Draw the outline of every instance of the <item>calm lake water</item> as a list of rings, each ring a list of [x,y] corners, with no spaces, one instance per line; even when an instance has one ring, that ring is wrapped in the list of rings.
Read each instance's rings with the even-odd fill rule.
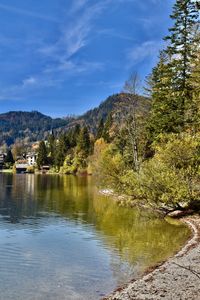
[[[91,177],[82,177],[34,175],[13,175],[0,174],[0,299],[4,300],[27,299],[25,300],[40,299],[80,300],[99,299],[104,295],[111,292],[118,286],[138,276],[147,267],[169,256],[180,247],[188,237],[190,231],[181,224],[173,225],[143,212],[118,207],[111,199],[99,195]]]

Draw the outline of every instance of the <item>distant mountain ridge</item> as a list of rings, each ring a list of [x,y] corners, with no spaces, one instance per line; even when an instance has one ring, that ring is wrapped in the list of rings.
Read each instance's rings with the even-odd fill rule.
[[[11,111],[7,113],[0,114],[0,146],[4,143],[10,145],[14,143],[17,139],[24,140],[24,142],[33,142],[39,140],[45,139],[48,135],[52,129],[57,133],[62,131],[66,131],[77,124],[85,125],[89,128],[91,132],[95,133],[100,120],[103,119],[105,120],[109,113],[117,108],[117,104],[122,102],[124,97],[128,94],[122,93],[110,96],[97,107],[88,111],[82,115],[76,117],[52,118],[41,113],[37,111],[28,112],[22,111]]]
[[[28,141],[34,141],[38,140],[43,139],[52,128],[61,128],[67,125],[68,121],[66,118],[65,120],[60,118],[52,119],[52,118],[41,113],[36,111],[29,112],[19,111],[11,111],[7,113],[0,114],[0,144],[4,143],[4,142],[10,145],[14,143],[16,139],[26,139],[28,143]]]

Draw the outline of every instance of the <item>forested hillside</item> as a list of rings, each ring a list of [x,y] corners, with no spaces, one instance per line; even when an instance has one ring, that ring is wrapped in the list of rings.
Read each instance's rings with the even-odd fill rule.
[[[27,139],[27,141],[33,141],[43,139],[49,130],[53,128],[59,128],[65,126],[68,122],[68,120],[58,119],[53,119],[38,112],[37,111],[29,112],[17,111],[19,112],[12,111],[4,114],[0,114],[0,144],[5,142],[9,145],[13,144],[17,138],[20,139]]]
[[[115,119],[114,120],[116,123],[118,118],[122,118],[122,115],[126,115],[123,109],[125,105],[128,110],[131,107],[132,103],[131,103],[136,96],[136,95],[131,95],[131,97],[132,101],[128,101],[126,100],[130,98],[130,93],[128,92],[123,92],[121,93],[110,96],[97,107],[93,109],[90,110],[81,116],[78,117],[70,120],[70,121],[66,127],[66,129],[70,127],[74,126],[77,124],[84,126],[86,125],[91,133],[96,134],[98,130],[99,124],[101,121],[105,122],[109,114],[115,115]],[[150,108],[149,102],[149,98],[137,95],[137,97],[139,97],[142,101],[144,105],[146,110],[149,110]]]
[[[99,107],[90,110],[81,116],[60,118],[54,119],[48,116],[42,114],[36,111],[30,112],[16,111],[0,114],[0,145],[5,143],[9,146],[15,143],[16,139],[22,140],[26,143],[45,139],[49,134],[50,130],[54,129],[54,134],[58,136],[60,132],[65,132],[79,124],[82,126],[87,126],[91,133],[96,133],[98,125],[101,119],[105,120],[111,111],[116,111],[119,104],[125,101],[127,94],[125,93],[115,95],[111,96],[101,103]]]

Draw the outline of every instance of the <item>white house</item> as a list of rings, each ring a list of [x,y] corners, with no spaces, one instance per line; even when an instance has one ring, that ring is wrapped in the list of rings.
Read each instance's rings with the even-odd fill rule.
[[[4,168],[3,167],[6,156],[6,154],[4,153],[0,153],[0,169]]]
[[[33,166],[36,165],[37,156],[36,153],[28,153],[26,156],[27,162],[29,166]]]

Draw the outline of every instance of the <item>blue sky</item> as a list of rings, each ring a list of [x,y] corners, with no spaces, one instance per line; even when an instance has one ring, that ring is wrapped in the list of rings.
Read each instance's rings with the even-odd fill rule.
[[[145,77],[156,63],[157,55],[163,44],[162,39],[166,34],[171,22],[169,18],[174,0],[168,0],[48,0],[0,0],[0,112],[5,112],[11,110],[37,110],[52,116],[65,116],[71,114],[80,114],[96,106],[108,96],[121,91],[125,80],[129,77],[131,73],[137,71],[141,78]]]

